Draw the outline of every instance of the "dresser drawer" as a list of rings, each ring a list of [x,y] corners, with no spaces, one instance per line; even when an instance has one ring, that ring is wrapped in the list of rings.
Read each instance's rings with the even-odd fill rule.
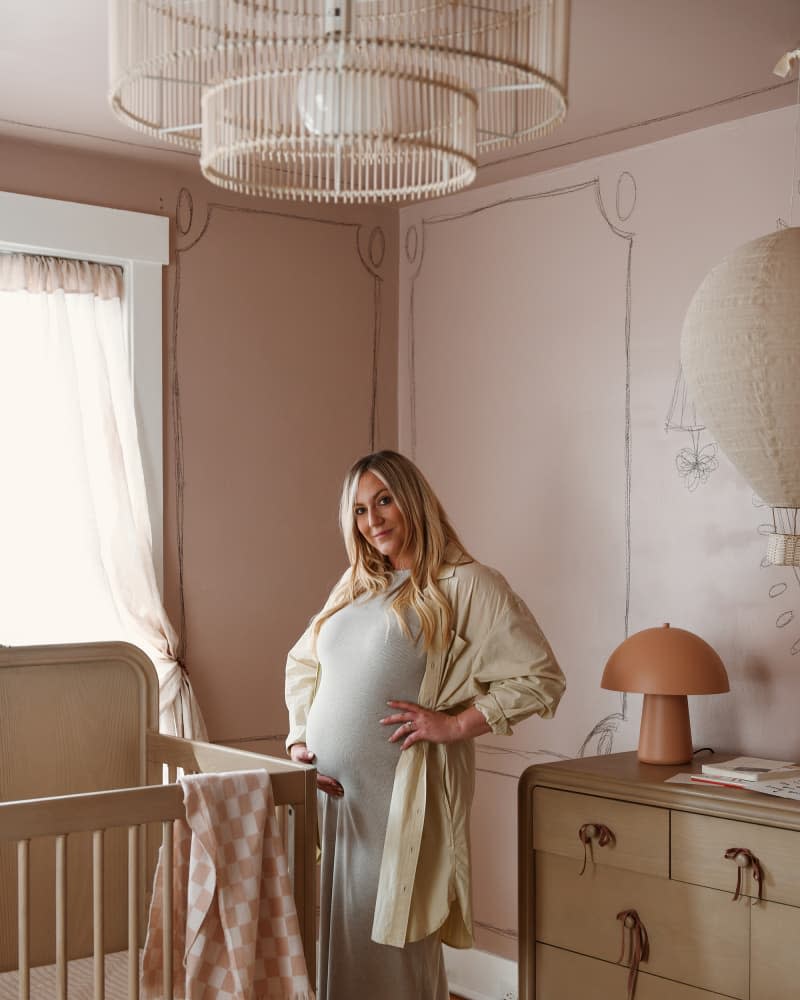
[[[800,832],[677,811],[672,814],[671,827],[672,879],[724,890],[732,895],[736,889],[738,868],[735,861],[724,858],[726,850],[733,847],[746,848],[759,859],[764,873],[763,894],[764,899],[800,906]],[[749,868],[744,868],[740,887],[743,895],[758,896],[758,886]]]
[[[536,1000],[576,1000],[581,997],[590,1000],[623,1000],[627,994],[628,968],[537,943],[535,955],[536,967]],[[637,977],[636,1000],[728,1000],[721,994],[713,993],[641,972]],[[791,994],[783,994],[782,1000]]]
[[[654,975],[732,997],[746,998],[748,989],[748,940],[750,907],[732,906],[727,893],[599,865],[589,869],[580,877],[574,859],[537,852],[535,862],[535,921],[536,941],[614,963],[621,953],[622,925],[616,918],[621,911],[635,908],[650,938],[650,958],[641,968]],[[563,1000],[572,995],[564,991]]]
[[[769,902],[751,906],[751,996],[757,1000],[785,1000],[800,995],[800,948],[800,909]]]
[[[594,842],[592,848],[593,863],[669,878],[669,810],[624,802],[613,799],[536,787],[533,794],[533,850],[566,856],[577,860],[579,872],[584,856],[584,846],[578,836],[580,828],[586,824],[602,824],[614,833],[614,842],[603,847]]]

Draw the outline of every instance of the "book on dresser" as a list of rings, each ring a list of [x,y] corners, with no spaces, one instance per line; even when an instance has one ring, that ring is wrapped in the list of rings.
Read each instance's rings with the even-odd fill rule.
[[[800,766],[793,762],[743,756],[713,763],[702,763],[701,774],[695,777],[711,780],[719,780],[747,783],[778,780],[784,778],[800,776]]]

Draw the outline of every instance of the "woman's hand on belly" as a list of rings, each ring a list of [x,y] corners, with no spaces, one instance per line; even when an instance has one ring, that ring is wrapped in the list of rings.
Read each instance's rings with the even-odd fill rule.
[[[323,775],[317,772],[317,787],[324,792],[335,797],[343,797],[344,790],[340,783],[330,776]],[[316,755],[303,743],[296,743],[291,746],[289,752],[291,759],[295,762],[303,764],[313,764],[316,759]]]

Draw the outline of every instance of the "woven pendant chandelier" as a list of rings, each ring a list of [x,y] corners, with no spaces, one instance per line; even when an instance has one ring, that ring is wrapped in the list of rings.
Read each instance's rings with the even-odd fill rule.
[[[570,0],[344,0],[336,5],[328,0],[111,0],[110,104],[125,124],[198,153],[204,176],[222,187],[248,194],[328,201],[380,201],[443,195],[463,188],[475,179],[478,152],[532,140],[555,127],[565,117]]]

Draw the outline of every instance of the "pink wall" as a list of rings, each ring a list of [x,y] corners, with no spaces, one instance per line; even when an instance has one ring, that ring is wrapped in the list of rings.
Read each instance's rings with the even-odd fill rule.
[[[178,240],[179,318],[177,334],[185,471],[185,584],[188,657],[197,694],[210,721],[212,737],[222,740],[277,737],[260,748],[280,753],[287,726],[281,682],[286,653],[345,566],[336,523],[339,485],[347,467],[359,454],[395,441],[395,346],[391,333],[395,321],[385,313],[394,299],[381,294],[390,259],[381,248],[395,242],[393,221],[377,236],[372,222],[299,219],[286,205],[270,209],[256,201],[235,209],[218,205],[215,201],[201,216],[208,224]],[[376,350],[379,370],[372,375]]]
[[[739,475],[721,455],[718,469],[692,491],[685,476],[690,434],[664,429],[678,371],[681,322],[692,293],[710,267],[735,246],[773,229],[789,209],[794,111],[786,108],[400,211],[400,443],[425,468],[466,543],[477,557],[499,568],[533,608],[565,669],[569,689],[554,722],[524,722],[510,739],[483,737],[478,748],[479,778],[473,826],[479,947],[516,957],[515,779],[526,765],[541,759],[630,749],[636,745],[641,698],[600,690],[599,682],[607,655],[627,634],[668,621],[697,632],[718,650],[729,669],[731,694],[692,700],[695,743],[789,759],[800,755],[794,708],[800,695],[800,676],[793,654],[800,649],[800,588],[792,571],[759,566],[766,547],[757,527],[766,518]],[[699,441],[699,467],[708,470],[712,441],[706,432]]]
[[[177,356],[184,469],[184,562],[188,665],[215,739],[257,739],[253,744],[275,752],[286,726],[281,687],[285,650],[319,604],[344,562],[334,520],[339,479],[350,460],[372,446],[395,445],[398,413],[401,448],[416,455],[475,555],[502,570],[536,612],[568,674],[569,690],[555,721],[523,723],[511,739],[482,739],[474,827],[478,946],[516,957],[515,778],[533,760],[635,747],[640,703],[598,688],[605,657],[628,632],[666,621],[692,629],[716,646],[729,668],[732,694],[693,700],[694,742],[789,758],[799,754],[793,708],[800,692],[793,654],[800,646],[800,590],[792,572],[761,568],[763,513],[725,457],[692,492],[677,471],[690,435],[663,429],[678,370],[680,326],[690,296],[705,273],[728,249],[771,229],[788,210],[794,119],[787,108],[434,202],[396,210],[323,211],[233,198],[207,186],[196,173],[15,141],[0,149],[0,189],[165,214],[173,220],[173,259],[166,278],[165,349],[168,366]],[[166,591],[171,615],[178,622],[174,388],[166,378]]]
[[[258,745],[281,752],[286,723],[282,689],[285,654],[346,562],[336,527],[338,488],[348,464],[371,447],[396,445],[396,213],[378,209],[342,211],[268,203],[229,195],[205,183],[189,158],[186,172],[139,161],[6,140],[0,150],[0,190],[167,215],[172,221],[172,262],[165,276],[165,587],[168,609],[176,627],[180,622],[177,530],[175,368],[176,359],[183,449],[183,558],[188,668],[214,739],[282,738]]]

